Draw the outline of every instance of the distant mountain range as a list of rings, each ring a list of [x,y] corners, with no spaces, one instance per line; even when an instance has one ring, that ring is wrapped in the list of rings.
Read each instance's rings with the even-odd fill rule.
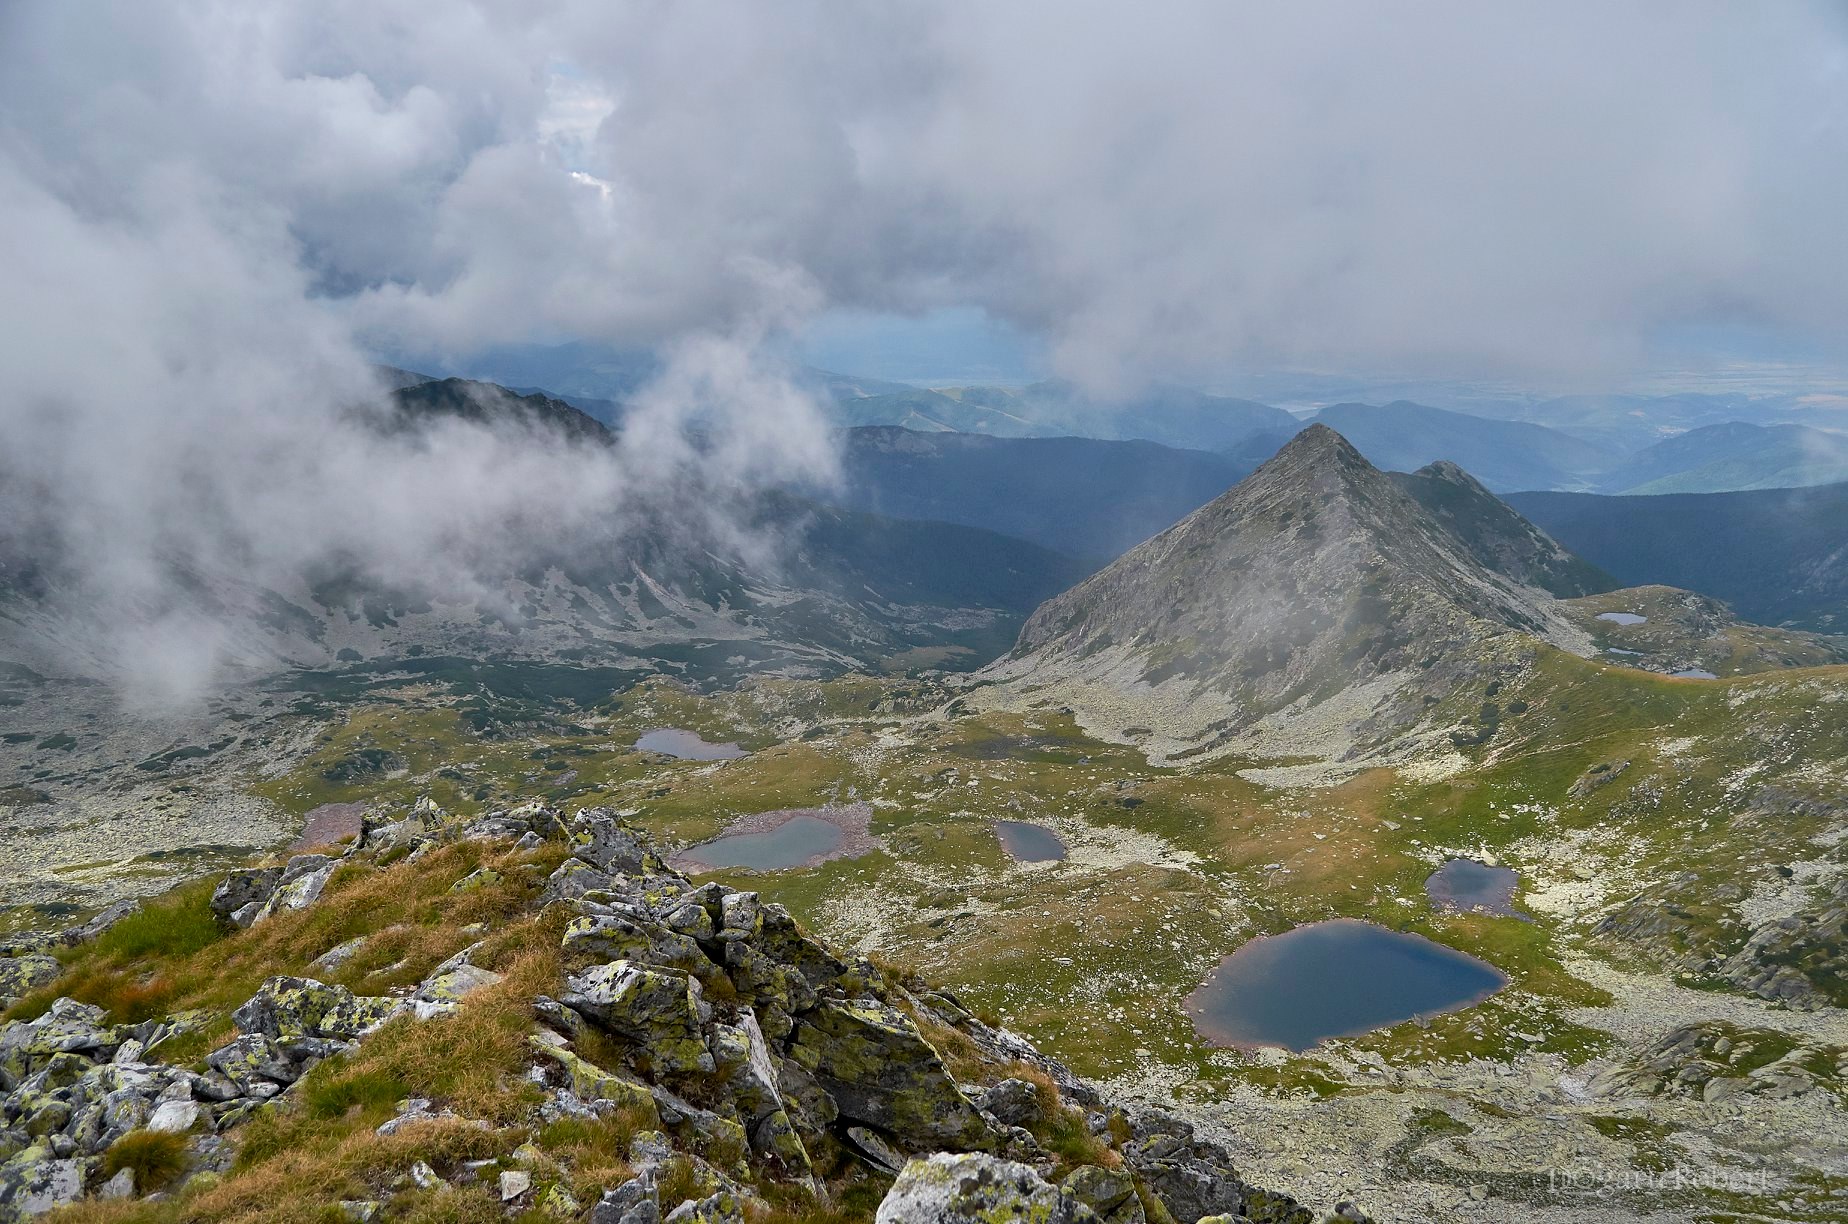
[[[1649,496],[1603,496],[1550,492],[1509,494],[1506,501],[1577,553],[1631,584],[1658,583],[1697,591],[1726,601],[1745,618],[1769,624],[1789,624],[1836,633],[1848,631],[1848,482],[1811,488]]]
[[[1300,428],[1300,422],[1288,412],[1250,401],[1215,396],[1182,387],[1160,386],[1121,399],[1098,399],[1084,394],[1067,382],[1047,381],[1020,388],[985,386],[930,390],[823,375],[823,383],[832,398],[834,419],[844,426],[891,425],[922,431],[943,430],[1006,437],[1084,437],[1109,440],[1144,440],[1179,448],[1220,452],[1259,461]]]
[[[831,420],[842,428],[893,427],[919,432],[1020,439],[1070,437],[1107,441],[1137,440],[1222,455],[1248,471],[1267,459],[1310,418],[1340,431],[1371,462],[1386,470],[1411,471],[1443,459],[1459,464],[1496,492],[1536,490],[1645,494],[1793,487],[1848,480],[1848,405],[1831,397],[1724,394],[1581,395],[1534,401],[1485,397],[1442,408],[1400,398],[1384,404],[1341,402],[1298,416],[1259,402],[1164,384],[1108,398],[1088,395],[1069,383],[1052,379],[1024,386],[925,387],[802,368],[795,375],[820,399]],[[619,428],[626,400],[660,369],[653,356],[574,344],[506,349],[481,355],[452,372],[568,403],[604,424]],[[399,369],[385,370],[395,386],[421,377]]]

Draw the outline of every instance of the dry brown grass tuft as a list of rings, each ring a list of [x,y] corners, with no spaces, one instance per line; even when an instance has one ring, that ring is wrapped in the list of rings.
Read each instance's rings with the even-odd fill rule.
[[[629,1144],[634,1135],[653,1122],[639,1112],[621,1111],[597,1120],[562,1120],[543,1129],[538,1138],[539,1145],[569,1169],[568,1185],[573,1195],[583,1201],[593,1201],[606,1189],[629,1179],[634,1174],[626,1158]]]
[[[382,1073],[406,1084],[416,1085],[419,1093],[442,1099],[464,1115],[498,1121],[514,1121],[530,1107],[537,1090],[522,1078],[531,1056],[526,1042],[533,1023],[531,999],[537,994],[556,994],[560,988],[556,946],[540,943],[499,968],[505,980],[471,994],[456,1014],[422,1022],[406,1017],[396,1019],[368,1038],[347,1060],[352,1069]]]
[[[462,1120],[434,1120],[405,1128],[390,1136],[378,1136],[370,1126],[341,1123],[317,1123],[298,1118],[274,1119],[275,1133],[251,1135],[266,1150],[263,1156],[236,1170],[228,1179],[186,1200],[184,1219],[219,1224],[320,1224],[328,1204],[339,1200],[375,1197],[398,1174],[420,1159],[444,1169],[463,1161],[503,1156],[519,1141],[516,1135],[481,1129]]]
[[[270,975],[309,973],[309,962],[343,941],[379,932],[341,972],[328,976],[364,993],[412,983],[473,939],[460,928],[479,921],[500,926],[529,909],[546,877],[563,857],[563,848],[550,844],[530,852],[513,851],[506,843],[460,842],[388,868],[361,861],[344,862],[335,870],[320,901],[304,910],[277,914],[254,927],[207,940],[199,928],[214,881],[189,884],[149,910],[153,917],[119,938],[108,937],[70,955],[70,968],[60,981],[13,1006],[6,1018],[34,1017],[62,994],[104,1007],[116,1022],[135,1021],[195,1006],[227,1012],[248,998]],[[456,880],[485,865],[500,874],[499,882],[457,894],[449,891]]]
[[[124,1135],[109,1147],[103,1158],[102,1174],[105,1179],[124,1169],[133,1170],[135,1191],[144,1195],[163,1188],[185,1172],[190,1163],[189,1143],[186,1135],[145,1130],[134,1130]]]
[[[953,1078],[960,1083],[986,1083],[999,1078],[1000,1065],[990,1058],[968,1035],[953,1027],[907,1008],[925,1039],[936,1051]]]

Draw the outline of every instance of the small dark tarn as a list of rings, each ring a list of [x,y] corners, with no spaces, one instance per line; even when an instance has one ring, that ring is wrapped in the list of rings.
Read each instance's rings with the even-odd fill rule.
[[[1690,668],[1673,671],[1668,674],[1673,677],[1710,680],[1719,678],[1715,672],[1696,668]]]
[[[1351,919],[1337,919],[1299,927],[1283,934],[1251,940],[1225,959],[1184,1002],[1201,1036],[1214,1044],[1245,1048],[1277,1046],[1300,1052],[1328,1039],[1352,1037],[1408,1020],[1471,1006],[1504,987],[1509,979],[1491,965],[1422,937]]]
[[[1512,869],[1487,865],[1474,860],[1459,859],[1449,861],[1426,879],[1425,888],[1430,901],[1441,908],[1529,919],[1514,908],[1513,900],[1519,881],[1518,873]]]
[[[1642,615],[1633,613],[1617,611],[1615,612],[1606,612],[1598,614],[1596,619],[1613,623],[1623,626],[1632,626],[1646,623],[1648,618]]]
[[[698,733],[674,728],[661,728],[648,731],[640,736],[633,746],[637,749],[688,760],[729,760],[749,755],[734,742],[718,743],[705,741]]]
[[[1020,821],[998,820],[994,822],[996,834],[1006,852],[1014,861],[1025,862],[1064,861],[1067,856],[1067,848],[1061,839],[1050,830],[1040,825]]]

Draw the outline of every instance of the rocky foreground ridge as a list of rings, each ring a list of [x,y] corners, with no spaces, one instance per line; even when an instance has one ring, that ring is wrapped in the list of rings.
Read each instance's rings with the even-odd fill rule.
[[[608,811],[525,806],[464,824],[424,801],[401,819],[369,826],[342,854],[301,854],[282,864],[239,871],[163,914],[138,955],[129,914],[0,947],[0,995],[17,995],[0,1036],[0,1222],[43,1216],[81,1221],[573,1219],[608,1224],[728,1224],[845,1220],[1185,1224],[1208,1220],[1309,1224],[1316,1216],[1289,1197],[1246,1184],[1222,1149],[1197,1137],[1187,1122],[1148,1108],[1120,1108],[1020,1038],[971,1015],[954,997],[894,968],[843,956],[805,934],[781,905],[670,871],[633,828]],[[268,976],[239,1004],[130,1018],[152,998],[209,998],[239,977],[301,962],[302,971]],[[166,948],[191,912],[204,924],[180,953]],[[471,941],[424,970],[448,941]],[[1344,1203],[1337,1218],[1366,1218]]]

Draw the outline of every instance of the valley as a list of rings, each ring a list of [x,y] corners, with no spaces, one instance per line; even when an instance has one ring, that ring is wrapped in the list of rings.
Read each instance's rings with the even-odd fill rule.
[[[838,657],[811,675],[590,666],[552,653],[481,660],[387,652],[225,688],[186,724],[127,711],[98,683],[13,667],[1,731],[0,764],[16,782],[0,809],[7,928],[37,927],[262,856],[308,823],[420,809],[471,821],[525,802],[614,809],[651,834],[675,867],[774,899],[831,942],[928,978],[1122,1098],[1184,1111],[1258,1177],[1314,1204],[1358,1201],[1378,1219],[1590,1220],[1618,1205],[1634,1219],[1834,1219],[1848,1206],[1848,1037],[1840,946],[1848,872],[1848,674],[1836,638],[1740,623],[1718,601],[1665,587],[1621,588],[1531,527],[1454,466],[1388,477],[1327,430],[1310,430],[1247,481],[1034,613],[1012,651],[983,669],[951,673],[917,660],[874,675]],[[1240,1048],[1199,1017],[1191,1001],[1231,953],[1269,935],[1343,926],[1468,959],[1489,977],[1356,1035]],[[1439,902],[1431,877],[1460,859],[1509,873],[1504,909]],[[1267,969],[1278,989],[1347,1004],[1337,959],[1301,970],[1286,956]],[[1650,1176],[1698,1167],[1714,1184]]]
[[[1181,1101],[1258,1172],[1316,1202],[1355,1197],[1384,1219],[1465,1207],[1484,1219],[1572,1219],[1573,1199],[1545,1189],[1554,1162],[1600,1173],[1696,1159],[1767,1180],[1757,1205],[1815,1203],[1786,1217],[1826,1219],[1848,1186],[1848,1151],[1823,1139],[1844,1099],[1848,1033],[1837,1000],[1798,1000],[1822,1010],[1792,1010],[1740,988],[1758,975],[1726,965],[1764,924],[1817,911],[1842,875],[1840,780],[1814,764],[1848,757],[1848,720],[1824,716],[1843,689],[1839,668],[1705,682],[1676,680],[1552,653],[1496,695],[1512,708],[1489,742],[1415,767],[1366,769],[1337,787],[1267,786],[1277,763],[1224,757],[1204,764],[1152,764],[1136,746],[1093,740],[1058,710],[979,711],[984,681],[950,678],[759,681],[704,695],[655,679],[519,736],[486,739],[468,725],[454,696],[411,685],[297,727],[287,768],[235,751],[174,762],[166,788],[247,794],[283,830],[325,803],[404,808],[425,796],[456,812],[485,812],[520,795],[629,811],[669,847],[705,842],[748,813],[845,802],[870,806],[872,850],[805,869],[715,876],[781,901],[830,939],[924,971],[1083,1072],[1143,1099]],[[1212,1049],[1195,1031],[1182,1002],[1226,952],[1253,937],[1342,916],[1380,922],[1476,956],[1509,975],[1509,986],[1472,1007],[1295,1053]],[[1436,909],[1423,894],[1426,876],[1458,855],[1514,867],[1530,922]],[[1647,1069],[1655,1048],[1698,1024],[1779,1053],[1761,1062],[1692,1061],[1725,1095]],[[1720,895],[1643,940],[1599,929],[1605,914],[1685,894],[1690,874]],[[732,761],[672,760],[631,747],[642,734],[668,726],[748,750]],[[1068,851],[1062,861],[1015,863],[994,834],[996,820],[1022,820],[1055,832]],[[1719,1201],[1707,1195],[1641,1194],[1626,1200],[1672,1219]],[[348,777],[341,766],[376,758],[384,772]]]

